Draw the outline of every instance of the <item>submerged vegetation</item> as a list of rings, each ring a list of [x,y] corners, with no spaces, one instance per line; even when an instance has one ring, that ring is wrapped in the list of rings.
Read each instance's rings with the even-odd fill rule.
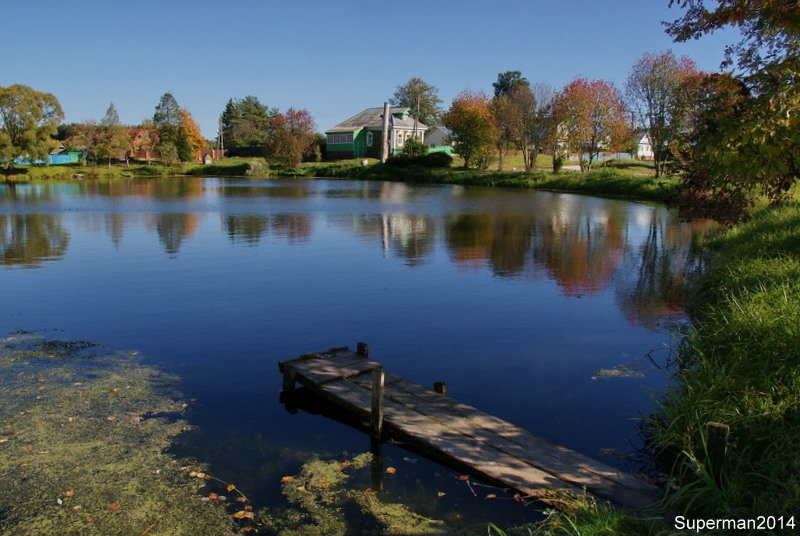
[[[48,340],[34,334],[16,333],[0,341],[0,371],[3,377],[3,388],[0,392],[0,532],[9,536],[38,536],[51,533],[67,536],[150,534],[222,536],[235,533],[235,521],[219,502],[202,502],[199,492],[205,480],[188,478],[184,462],[166,453],[174,437],[188,426],[178,416],[185,407],[168,388],[174,379],[139,363],[134,355],[110,353],[91,343]]]

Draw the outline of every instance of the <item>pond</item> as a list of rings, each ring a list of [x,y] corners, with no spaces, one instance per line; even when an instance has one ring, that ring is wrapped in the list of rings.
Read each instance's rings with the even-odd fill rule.
[[[277,361],[335,346],[369,342],[371,355],[392,371],[424,385],[445,380],[451,396],[614,466],[635,472],[649,467],[640,453],[639,419],[655,409],[654,397],[669,384],[664,367],[684,319],[685,282],[702,265],[694,240],[706,227],[705,222],[685,222],[664,206],[560,193],[356,181],[191,178],[0,185],[0,334],[18,329],[55,331],[62,339],[90,339],[116,349],[141,350],[147,362],[182,377],[180,388],[191,399],[188,420],[198,428],[182,436],[179,451],[208,463],[213,473],[246,489],[256,504],[282,506],[280,481],[314,453],[331,460],[369,450],[368,437],[344,424],[302,411],[292,416],[280,405]],[[511,501],[486,501],[482,490],[475,497],[455,472],[392,445],[383,454],[397,471],[386,483],[386,493],[423,513],[455,523],[531,519],[531,511]]]

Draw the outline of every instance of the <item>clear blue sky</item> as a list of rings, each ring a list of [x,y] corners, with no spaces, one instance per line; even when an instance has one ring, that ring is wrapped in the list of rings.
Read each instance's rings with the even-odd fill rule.
[[[726,44],[736,40],[734,32],[725,32],[685,44],[673,44],[660,22],[677,17],[679,11],[667,9],[667,0],[462,0],[458,1],[308,0],[275,1],[259,0],[172,0],[123,2],[114,0],[4,0],[2,12],[5,22],[0,37],[0,85],[22,83],[58,96],[69,122],[101,118],[110,100],[114,102],[124,123],[137,123],[150,115],[161,94],[168,90],[193,113],[208,139],[216,136],[217,119],[227,99],[253,94],[270,106],[308,108],[322,131],[367,107],[381,105],[399,84],[416,75],[437,86],[446,104],[463,88],[489,92],[498,72],[519,69],[531,81],[548,83],[558,88],[578,75],[611,80],[622,87],[631,65],[646,51],[671,50],[692,57],[703,70],[717,70]]]

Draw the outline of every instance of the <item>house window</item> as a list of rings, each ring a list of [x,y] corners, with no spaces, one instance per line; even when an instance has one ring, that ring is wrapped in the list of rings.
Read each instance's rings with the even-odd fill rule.
[[[373,142],[373,136],[372,132],[367,132],[366,137],[366,145],[368,146],[372,146]]]
[[[327,139],[328,143],[332,144],[351,143],[353,142],[353,133],[344,133],[342,134],[328,134]]]

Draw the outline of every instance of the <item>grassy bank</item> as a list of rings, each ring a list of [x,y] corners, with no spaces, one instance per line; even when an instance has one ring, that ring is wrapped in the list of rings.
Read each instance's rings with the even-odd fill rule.
[[[160,176],[242,176],[265,177],[270,174],[269,167],[262,158],[227,158],[208,165],[201,165],[184,163],[176,166],[168,166],[152,163],[113,164],[112,166],[96,165],[86,165],[20,166],[14,169],[12,174],[5,176],[6,180],[17,182],[25,182],[49,180],[94,179],[120,179],[129,177]]]
[[[552,190],[656,201],[669,202],[677,198],[680,186],[680,180],[674,177],[657,179],[651,175],[644,175],[639,169],[631,170],[615,166],[601,167],[587,173],[568,171],[557,174],[541,171],[529,173],[513,171],[504,171],[451,168],[429,168],[416,166],[400,167],[377,164],[362,166],[352,160],[346,162],[302,164],[296,168],[274,170],[275,175],[284,176],[347,178],[366,180],[395,181],[422,184],[448,184],[476,186]]]
[[[700,277],[691,299],[694,334],[684,343],[675,375],[676,386],[665,395],[661,411],[651,418],[654,445],[658,453],[673,463],[668,467],[673,483],[666,505],[674,512],[694,518],[717,519],[756,519],[760,516],[797,516],[800,499],[800,459],[797,455],[797,445],[800,441],[800,202],[794,201],[779,207],[758,209],[749,222],[737,225],[709,244],[711,258],[706,272]],[[592,507],[573,515],[555,514],[539,528],[540,535],[660,534],[669,529],[662,520],[641,520],[609,509]],[[722,457],[714,456],[706,437],[706,423],[721,423],[731,427],[727,450]],[[787,528],[772,531],[740,530],[736,534],[789,533]]]

